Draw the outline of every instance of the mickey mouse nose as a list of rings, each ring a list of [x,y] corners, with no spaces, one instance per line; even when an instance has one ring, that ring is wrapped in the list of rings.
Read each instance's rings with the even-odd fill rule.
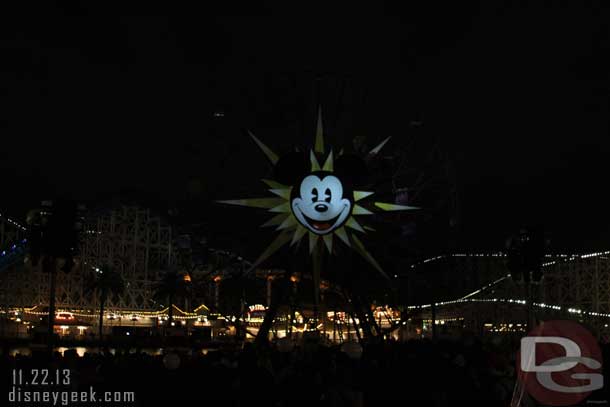
[[[328,208],[326,205],[322,204],[318,204],[316,205],[315,205],[314,209],[319,212],[325,212],[329,209]]]

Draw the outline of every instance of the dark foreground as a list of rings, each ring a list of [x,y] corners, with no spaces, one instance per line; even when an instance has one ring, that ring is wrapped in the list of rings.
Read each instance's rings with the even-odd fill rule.
[[[261,406],[375,406],[384,405],[427,406],[509,406],[515,384],[515,359],[516,339],[500,338],[485,341],[469,338],[461,341],[417,341],[366,346],[360,359],[351,358],[339,349],[306,344],[290,352],[280,352],[275,346],[256,348],[248,343],[242,351],[221,350],[190,356],[179,354],[179,363],[175,358],[117,351],[114,355],[86,354],[82,357],[68,351],[63,357],[57,353],[51,358],[43,353],[30,356],[2,356],[2,405],[6,405],[12,386],[12,369],[22,369],[27,372],[34,368],[71,369],[70,385],[61,387],[22,386],[22,390],[69,390],[88,391],[91,385],[98,394],[104,391],[121,392],[135,392],[135,401],[114,404],[124,406],[180,406],[184,405]],[[594,400],[607,400],[604,393],[591,395]],[[28,405],[23,402],[7,405]],[[69,405],[95,405],[85,403]],[[604,348],[604,359],[608,352]]]

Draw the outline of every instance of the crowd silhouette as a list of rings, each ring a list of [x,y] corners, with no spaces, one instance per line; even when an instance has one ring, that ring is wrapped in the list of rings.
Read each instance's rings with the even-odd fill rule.
[[[165,355],[152,355],[136,349],[117,349],[113,352],[87,353],[79,357],[75,350],[66,350],[63,355],[58,352],[51,356],[46,353],[26,355],[4,353],[2,361],[6,394],[12,387],[11,376],[13,369],[71,369],[71,385],[55,389],[87,391],[90,385],[97,391],[134,391],[136,396],[133,406],[142,406],[214,401],[229,406],[378,406],[400,401],[405,405],[428,406],[466,405],[471,406],[509,406],[516,383],[515,357],[519,338],[503,337],[483,338],[467,336],[457,340],[416,340],[365,345],[361,356],[343,352],[340,346],[329,347],[306,341],[290,349],[272,344],[264,346],[247,343],[240,349],[225,349],[191,352],[166,351]]]

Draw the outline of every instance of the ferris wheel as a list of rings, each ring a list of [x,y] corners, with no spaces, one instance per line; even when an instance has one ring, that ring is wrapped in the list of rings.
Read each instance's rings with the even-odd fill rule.
[[[323,106],[328,127],[335,132],[335,138],[343,140],[345,149],[356,153],[366,160],[371,182],[381,198],[397,204],[415,206],[422,209],[416,213],[399,213],[385,214],[378,217],[378,222],[398,226],[403,246],[418,246],[422,255],[437,254],[446,247],[435,247],[441,236],[450,235],[460,224],[459,189],[454,155],[445,131],[432,120],[428,120],[415,101],[407,104],[404,125],[391,130],[391,134],[377,133],[375,123],[381,119],[367,112],[375,109],[374,92],[354,76],[329,72],[316,75],[318,102]],[[375,151],[386,138],[383,148]]]

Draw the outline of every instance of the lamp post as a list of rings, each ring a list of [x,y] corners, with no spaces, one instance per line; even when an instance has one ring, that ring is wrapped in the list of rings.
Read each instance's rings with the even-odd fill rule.
[[[292,337],[293,325],[295,318],[295,306],[294,304],[297,293],[297,289],[299,281],[300,281],[300,277],[299,273],[294,273],[290,276],[290,280],[292,284],[292,298],[290,304],[289,314],[287,318],[287,326],[289,330],[290,337]]]
[[[269,308],[271,304],[272,294],[272,283],[274,279],[273,275],[269,273],[266,278],[266,304],[267,308]]]
[[[534,291],[538,288],[543,276],[542,273],[542,262],[545,250],[548,244],[541,229],[532,232],[524,228],[519,231],[519,234],[510,238],[508,242],[508,257],[507,266],[511,274],[512,278],[516,283],[525,285],[525,294],[527,297],[527,319],[528,329],[532,330],[536,322],[536,317],[533,302],[537,299],[537,295]]]
[[[214,283],[214,300],[215,306],[218,311],[219,308],[219,303],[220,285],[222,278],[220,275],[216,275],[213,279]]]

